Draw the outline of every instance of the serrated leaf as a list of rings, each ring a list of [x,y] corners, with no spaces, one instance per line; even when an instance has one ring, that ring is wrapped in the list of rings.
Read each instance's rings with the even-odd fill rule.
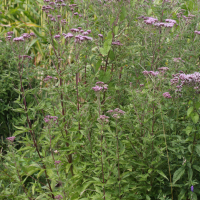
[[[39,178],[45,170],[46,169],[44,169],[40,170],[41,171],[37,174],[37,178]]]
[[[195,146],[195,150],[200,157],[200,144],[198,144]]]
[[[126,7],[124,6],[123,5],[120,16],[120,20],[123,21],[126,17],[127,13],[126,12]]]
[[[187,126],[185,130],[187,135],[189,136],[189,135],[193,128],[191,126]]]
[[[156,171],[163,177],[169,181],[169,180],[166,175],[165,175],[163,171],[159,170]]]
[[[194,108],[192,107],[194,106],[190,107],[187,111],[187,116],[189,117],[191,113],[192,113]]]
[[[200,167],[196,165],[193,165],[192,167],[199,172],[200,172]]]
[[[192,181],[193,173],[193,171],[190,167],[188,170],[188,180],[191,181]]]
[[[173,184],[174,184],[182,177],[185,172],[185,168],[183,167],[181,167],[177,170],[176,170],[173,176]]]
[[[198,112],[197,114],[196,112],[191,115],[192,120],[194,123],[195,124],[199,121],[199,117]]]

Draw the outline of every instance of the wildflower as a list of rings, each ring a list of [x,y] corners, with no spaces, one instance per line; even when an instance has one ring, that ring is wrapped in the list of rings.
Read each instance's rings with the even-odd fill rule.
[[[124,45],[119,42],[121,41],[115,41],[117,42],[112,42],[113,45],[116,45],[120,46]]]
[[[140,87],[144,87],[144,84],[140,84]]]
[[[75,12],[74,15],[78,15],[78,12]]]
[[[96,92],[103,90],[103,87],[97,85],[94,87],[91,88]]]
[[[59,39],[60,37],[60,35],[55,35],[54,37],[55,39]]]
[[[166,98],[172,98],[170,94],[168,93],[170,92],[167,92],[163,93],[163,96]]]
[[[200,31],[194,31],[194,33],[198,34],[199,35],[200,35]]]
[[[87,30],[87,31],[90,35],[91,31],[91,30]]]
[[[65,35],[65,39],[70,38],[72,38],[74,35],[72,33],[68,33],[66,34]]]
[[[9,35],[9,36],[6,37],[7,40],[9,40],[13,37]]]
[[[65,19],[61,20],[61,23],[66,24],[67,23]]]
[[[14,32],[12,30],[11,32],[7,32],[7,35],[10,36],[14,34]]]
[[[108,121],[109,117],[104,115],[100,115],[100,116],[97,120],[101,122],[108,123],[109,121],[109,119]]]
[[[14,141],[16,137],[14,136],[6,138],[8,140],[12,142]]]
[[[24,41],[24,39],[21,35],[20,37],[17,37],[13,39],[14,42],[23,41]]]
[[[61,18],[61,15],[57,15],[57,18]]]
[[[98,34],[99,37],[103,38],[103,35],[102,34]]]
[[[192,184],[191,189],[192,193],[194,190],[194,186]]]
[[[165,21],[169,23],[177,24],[176,23],[176,21],[171,19],[166,19]]]
[[[57,195],[56,197],[55,195],[55,199],[63,199],[62,195]]]
[[[70,29],[71,32],[79,32],[79,29],[71,28],[73,29]]]
[[[31,36],[36,36],[35,33],[31,32],[30,35]]]
[[[58,164],[62,162],[58,160],[59,161],[55,161],[55,164]]]
[[[55,150],[54,153],[56,153],[56,154],[60,152],[57,150]]]
[[[155,71],[146,71],[146,70],[142,72],[144,75],[149,75],[156,76],[160,73],[157,71],[153,72]]]

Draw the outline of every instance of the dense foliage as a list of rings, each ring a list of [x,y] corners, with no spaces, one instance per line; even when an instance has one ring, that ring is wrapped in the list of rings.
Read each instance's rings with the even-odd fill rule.
[[[11,1],[10,7],[5,3],[0,16],[2,26],[1,33],[0,78],[1,88],[0,99],[1,111],[0,115],[1,125],[0,195],[0,199],[53,199],[80,200],[93,199],[116,200],[120,199],[131,200],[147,199],[174,200],[200,199],[200,169],[199,112],[200,106],[199,95],[200,91],[199,54],[200,37],[199,18],[199,1],[195,0],[180,1],[172,0],[139,1],[135,0],[64,0],[45,0],[34,3],[26,1]],[[26,18],[20,16],[20,11],[25,11]],[[43,21],[39,23],[39,13],[43,17]],[[36,12],[36,20],[31,16]],[[19,26],[16,21],[23,21]],[[33,20],[35,28],[31,27]]]

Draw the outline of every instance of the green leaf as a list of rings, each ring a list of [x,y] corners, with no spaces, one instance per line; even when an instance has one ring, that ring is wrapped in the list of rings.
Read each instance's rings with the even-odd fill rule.
[[[193,165],[192,167],[199,172],[200,172],[200,167],[196,165]]]
[[[192,119],[195,124],[199,121],[199,117],[198,113],[194,112],[196,113],[192,113],[191,117]]]
[[[37,178],[38,178],[42,175],[45,170],[46,169],[44,169],[40,170],[41,171],[37,174]]]
[[[151,200],[151,199],[147,194],[146,196],[146,200]]]
[[[149,16],[152,12],[152,9],[148,9],[148,14]]]
[[[189,117],[193,110],[194,109],[193,106],[191,107],[187,110],[187,116]]]
[[[119,27],[117,26],[115,27],[114,28],[114,34],[117,35],[118,33]]]
[[[191,126],[187,126],[185,130],[187,135],[189,136],[189,135],[193,128]]]
[[[198,144],[195,146],[195,150],[200,157],[200,144]]]
[[[188,168],[188,180],[191,181],[192,181],[193,174],[193,170],[190,168]]]
[[[166,175],[165,175],[163,171],[159,170],[156,171],[162,176],[169,181],[169,180]]]
[[[127,12],[126,11],[126,7],[124,6],[123,5],[120,16],[120,20],[122,21],[126,18]]]
[[[185,172],[185,168],[183,167],[181,167],[177,170],[176,170],[173,176],[173,184],[174,184],[182,177]]]

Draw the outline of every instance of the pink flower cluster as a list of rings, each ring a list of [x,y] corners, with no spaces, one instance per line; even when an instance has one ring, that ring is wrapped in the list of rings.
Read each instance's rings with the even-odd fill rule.
[[[58,194],[60,195],[55,196],[55,199],[63,199],[62,195]]]
[[[56,197],[55,195],[55,199],[63,199],[62,195],[57,195]]]
[[[112,114],[110,113],[114,114],[111,116],[117,119],[120,118],[120,114],[123,115],[126,113],[118,108],[115,108],[117,109],[107,111],[107,113],[108,113]]]
[[[100,82],[96,82],[96,86],[91,88],[96,92],[98,92],[102,90],[106,91],[108,89],[107,86],[109,85],[105,84],[103,83],[105,82],[98,81]]]
[[[16,137],[14,136],[6,138],[8,140],[12,142],[14,141]]]
[[[160,73],[157,71],[153,72],[155,71],[146,71],[146,70],[142,72],[145,76],[152,75],[152,76],[156,76]]]
[[[57,116],[53,116],[47,115],[47,117],[46,115],[44,119],[45,123],[48,123],[52,118],[54,122],[57,121],[58,117]]]
[[[56,77],[48,76],[44,79],[45,82],[51,79],[57,80],[57,78]]]
[[[55,161],[55,164],[58,164],[62,162],[58,160],[59,161]]]
[[[13,41],[16,42],[25,41],[23,40],[28,39],[32,36],[36,36],[35,35],[34,33],[27,34],[29,33],[24,33],[19,37],[13,38]],[[10,40],[11,39],[10,35],[5,38],[9,39]],[[9,37],[10,38],[8,38],[8,37]]]
[[[172,75],[173,77],[174,78],[170,80],[172,81],[170,81],[172,85],[176,85],[177,90],[176,91],[176,92],[180,92],[181,91],[183,86],[185,85],[186,86],[192,87],[196,90],[198,90],[200,85],[200,74],[199,72],[195,72],[192,74],[186,74],[182,72],[180,73],[178,73],[174,75]]]
[[[72,33],[80,33],[77,35],[75,35],[75,40],[76,43],[80,43],[86,40],[87,41],[91,41],[94,39],[91,37],[85,35],[89,35],[91,32],[91,30],[84,31],[81,27],[77,27],[79,28],[73,28],[69,30],[72,32],[71,34],[70,32],[66,34],[66,33],[61,34],[64,36],[65,40],[66,39],[74,37],[74,35]],[[60,35],[55,35],[54,38],[56,39],[60,39]]]
[[[184,61],[179,57],[180,58],[173,58],[174,63],[175,62],[180,62],[178,61],[186,62]]]
[[[163,93],[163,96],[166,98],[172,98],[170,94],[168,93],[170,92],[167,92]]]
[[[108,123],[109,121],[109,119],[108,121],[109,117],[104,115],[100,115],[100,116],[97,120],[101,122]]]
[[[119,42],[121,41],[116,41],[111,43],[114,45],[116,45],[120,46],[124,45]]]
[[[147,24],[153,25],[157,27],[161,27],[172,28],[176,23],[176,21],[172,19],[166,19],[165,22],[158,22],[158,19],[156,18],[150,17],[146,17],[142,16],[137,18],[139,19],[143,18],[144,19],[144,23]]]

